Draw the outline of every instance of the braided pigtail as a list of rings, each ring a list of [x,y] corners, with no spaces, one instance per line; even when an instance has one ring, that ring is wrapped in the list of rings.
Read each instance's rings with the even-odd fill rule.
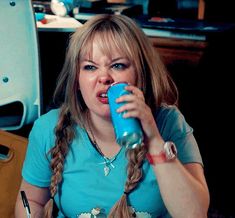
[[[133,149],[129,149],[127,152],[128,161],[127,172],[127,180],[125,186],[124,192],[120,199],[112,208],[108,217],[111,218],[123,218],[121,217],[129,218],[133,217],[133,213],[128,206],[127,201],[128,194],[138,185],[138,183],[142,177],[142,164],[147,152],[146,146],[141,146],[141,147]]]
[[[50,218],[52,217],[53,207],[53,199],[55,195],[57,192],[57,188],[58,184],[62,181],[62,176],[64,164],[64,162],[67,152],[68,154],[69,145],[74,137],[74,134],[72,122],[70,114],[66,109],[62,107],[61,110],[58,123],[55,129],[55,133],[56,137],[55,146],[49,151],[51,154],[51,161],[50,165],[52,170],[52,174],[50,188],[50,193],[51,197],[50,199],[46,204],[44,208],[44,218]]]

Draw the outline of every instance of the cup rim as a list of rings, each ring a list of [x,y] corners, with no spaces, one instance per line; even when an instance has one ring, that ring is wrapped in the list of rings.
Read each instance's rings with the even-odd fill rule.
[[[108,87],[107,91],[108,93],[108,91],[111,87],[115,85],[123,83],[121,84],[127,84],[128,86],[129,83],[124,81],[120,81],[118,82],[114,82]]]

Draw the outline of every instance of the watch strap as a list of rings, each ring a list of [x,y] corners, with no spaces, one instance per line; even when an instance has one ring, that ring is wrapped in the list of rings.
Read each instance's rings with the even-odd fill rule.
[[[149,163],[153,165],[155,164],[159,164],[171,161],[175,159],[177,155],[177,151],[176,147],[174,143],[170,141],[166,141],[163,146],[163,150],[159,153],[157,154],[153,154],[147,153],[146,155],[147,160],[148,158]]]
[[[148,153],[147,152],[146,157],[150,164],[153,165],[156,163],[158,164],[166,162],[166,155],[164,151],[162,151],[158,154],[152,155]]]

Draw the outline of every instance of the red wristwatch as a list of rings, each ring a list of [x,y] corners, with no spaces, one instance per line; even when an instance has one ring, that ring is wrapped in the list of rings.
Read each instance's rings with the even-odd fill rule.
[[[174,160],[177,156],[177,151],[176,147],[174,143],[170,141],[166,141],[163,146],[163,150],[158,154],[152,155],[148,153],[147,152],[146,156],[148,160],[151,165],[164,163],[167,162]]]

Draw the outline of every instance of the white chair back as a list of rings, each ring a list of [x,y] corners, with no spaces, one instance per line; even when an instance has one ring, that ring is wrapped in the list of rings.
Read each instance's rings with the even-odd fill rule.
[[[40,70],[38,46],[38,41],[36,25],[34,13],[31,0],[0,0],[0,129],[9,130],[14,130],[19,129],[24,125],[33,122],[36,118],[40,116],[40,112],[41,108],[40,103]]]

